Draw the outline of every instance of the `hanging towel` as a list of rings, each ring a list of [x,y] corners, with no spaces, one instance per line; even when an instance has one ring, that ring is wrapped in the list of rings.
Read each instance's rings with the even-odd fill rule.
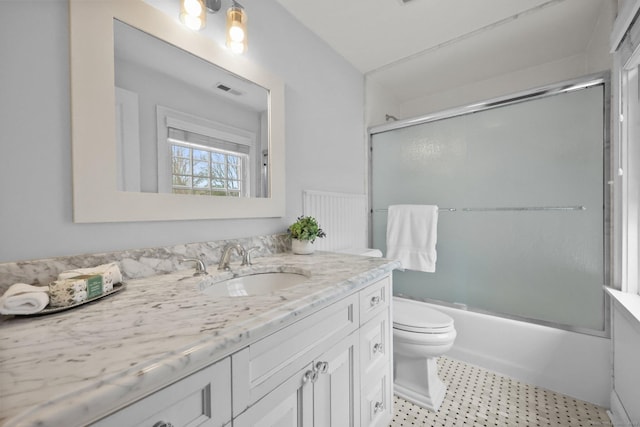
[[[48,287],[39,287],[21,283],[16,283],[10,287],[0,298],[0,314],[11,315],[21,315],[38,313],[44,309],[49,303]]]
[[[438,207],[434,205],[393,205],[388,207],[387,232],[387,258],[396,259],[402,263],[402,268],[407,269],[428,272],[435,272],[437,231]]]
[[[113,291],[113,285],[122,282],[122,275],[118,266],[115,262],[88,268],[82,268],[71,270],[61,272],[58,276],[58,280],[69,279],[79,276],[100,274],[103,278],[103,290],[105,293]]]

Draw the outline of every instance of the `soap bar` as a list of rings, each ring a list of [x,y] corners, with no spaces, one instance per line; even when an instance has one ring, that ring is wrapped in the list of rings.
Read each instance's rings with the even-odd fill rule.
[[[122,282],[122,275],[118,266],[116,263],[108,263],[96,267],[86,268],[80,268],[61,272],[58,276],[58,280],[73,278],[80,276],[101,274],[103,278],[103,293],[112,292],[114,284]]]
[[[50,300],[49,305],[52,307],[63,307],[75,304],[98,297],[103,294],[104,288],[102,275],[98,274],[94,275],[88,275],[78,276],[71,278],[53,281],[49,285],[49,296]]]

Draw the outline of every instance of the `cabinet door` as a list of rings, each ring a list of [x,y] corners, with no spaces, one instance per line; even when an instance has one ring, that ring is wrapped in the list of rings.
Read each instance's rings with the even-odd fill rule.
[[[342,340],[334,347],[325,353],[314,363],[314,368],[318,374],[317,379],[314,383],[314,406],[313,411],[315,427],[330,427],[359,426],[360,411],[359,406],[359,371],[358,334],[354,333]]]
[[[233,420],[234,427],[313,427],[313,379],[317,377],[313,370],[313,366],[309,364],[303,369],[299,371],[278,387]]]

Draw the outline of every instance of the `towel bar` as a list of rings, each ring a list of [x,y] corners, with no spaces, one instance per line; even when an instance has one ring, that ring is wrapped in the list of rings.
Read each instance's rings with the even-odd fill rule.
[[[477,212],[500,211],[569,211],[586,210],[586,206],[549,206],[545,207],[500,207],[478,208],[439,208],[439,211],[450,212],[454,212],[459,210],[465,212]],[[374,212],[385,212],[389,209],[375,209]]]

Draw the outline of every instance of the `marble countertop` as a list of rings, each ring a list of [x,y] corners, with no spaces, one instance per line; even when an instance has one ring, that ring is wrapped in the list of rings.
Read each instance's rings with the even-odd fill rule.
[[[207,297],[201,293],[202,278],[191,277],[192,269],[129,281],[124,291],[78,308],[44,316],[30,317],[1,317],[0,324],[0,426],[59,426],[83,425],[205,366],[290,323],[358,290],[371,281],[383,276],[399,266],[398,262],[385,259],[316,251],[313,255],[300,256],[284,253],[255,259],[252,267],[231,266],[237,274],[283,270],[300,272],[310,277],[304,283],[269,295],[240,297]],[[211,266],[207,282],[216,281],[218,274],[232,275],[215,271],[215,266]]]

